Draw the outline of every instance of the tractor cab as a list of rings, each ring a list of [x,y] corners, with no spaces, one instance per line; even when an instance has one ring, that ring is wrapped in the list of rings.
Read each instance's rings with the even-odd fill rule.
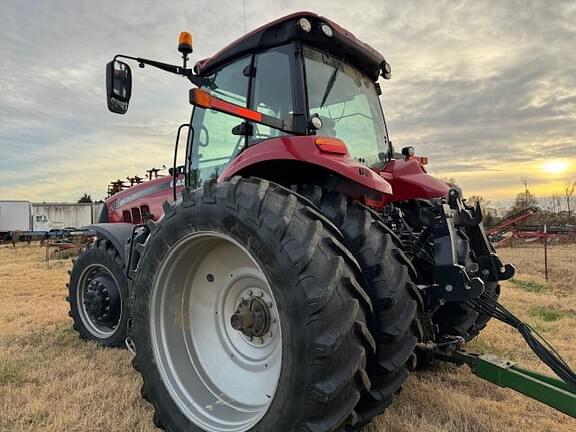
[[[209,92],[212,96],[267,117],[271,121],[265,122],[252,121],[246,117],[240,119],[231,113],[196,106],[192,117],[193,135],[192,139],[191,172],[194,176],[192,183],[200,184],[208,179],[217,178],[240,152],[270,139],[295,136],[317,136],[337,138],[343,142],[350,156],[357,161],[373,166],[391,154],[384,118],[378,98],[380,90],[377,81],[382,72],[389,78],[390,67],[381,56],[335,24],[313,14],[304,14],[290,16],[262,27],[224,49],[214,56],[196,64],[195,71],[207,81],[200,88]]]
[[[185,166],[188,187],[197,188],[207,181],[238,175],[260,176],[284,185],[286,173],[298,172],[303,182],[320,180],[335,176],[346,183],[346,189],[355,191],[354,196],[365,201],[367,196],[375,194],[382,205],[393,200],[392,187],[394,176],[384,170],[386,163],[395,157],[389,138],[379,98],[380,93],[379,78],[390,79],[391,68],[382,55],[330,20],[307,11],[282,18],[257,29],[229,45],[210,58],[198,61],[193,69],[185,68],[191,51],[191,38],[184,37],[179,46],[184,58],[184,68],[139,58],[118,55],[109,65],[109,107],[113,112],[126,113],[130,96],[131,74],[129,67],[116,59],[125,58],[137,60],[141,66],[150,65],[188,77],[196,87],[190,91],[190,102],[194,107],[189,127]],[[419,193],[438,197],[447,195],[448,186],[431,178],[420,183],[435,186]],[[410,173],[426,175],[418,161]],[[124,84],[116,77],[125,78]]]

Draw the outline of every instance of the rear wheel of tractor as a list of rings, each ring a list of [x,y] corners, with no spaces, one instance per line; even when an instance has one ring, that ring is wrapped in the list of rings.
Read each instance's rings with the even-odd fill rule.
[[[151,232],[138,268],[131,335],[136,347],[135,367],[143,376],[142,394],[155,408],[155,425],[169,431],[283,432],[296,431],[323,432],[342,431],[358,421],[354,410],[363,393],[369,391],[370,382],[365,371],[366,351],[374,349],[374,342],[366,327],[364,309],[371,305],[354,277],[354,259],[330,232],[330,224],[319,214],[302,203],[296,195],[281,187],[261,180],[234,178],[230,182],[205,184],[202,189],[183,193],[183,201],[175,206],[165,204],[165,217],[151,228]]]
[[[79,334],[81,339],[97,342],[99,345],[111,347],[124,347],[127,331],[128,314],[127,307],[128,297],[128,282],[125,275],[123,261],[115,248],[108,240],[98,239],[84,250],[75,261],[71,271],[68,287],[69,294],[67,298],[70,305],[69,314],[74,322],[73,327]]]
[[[368,423],[373,417],[382,413],[391,402],[393,397],[407,378],[409,367],[413,366],[413,355],[418,339],[418,330],[420,326],[417,319],[417,311],[422,302],[409,272],[408,261],[381,220],[364,206],[336,192],[327,191],[317,186],[302,186],[298,190],[316,205],[322,213],[341,230],[345,244],[355,256],[361,267],[368,293],[373,303],[374,313],[368,325],[377,343],[376,355],[368,358],[368,370],[372,385],[370,393],[365,395],[358,406],[359,426]]]

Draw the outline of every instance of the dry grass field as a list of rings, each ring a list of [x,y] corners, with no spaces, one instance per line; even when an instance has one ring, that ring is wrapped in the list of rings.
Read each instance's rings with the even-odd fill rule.
[[[19,246],[18,248],[0,247],[0,432],[43,431],[153,431],[151,409],[139,396],[140,378],[130,365],[131,355],[128,351],[104,349],[79,341],[68,318],[64,287],[71,261],[65,261],[48,269],[44,261],[43,249],[36,246]],[[576,432],[576,421],[540,404],[508,390],[498,388],[475,377],[464,367],[441,365],[429,371],[412,374],[393,406],[366,432],[501,432]],[[552,276],[550,283],[545,283],[539,262],[532,249],[501,249],[504,258],[517,264],[519,271],[514,280],[504,284],[502,302],[522,318],[530,322],[556,346],[571,365],[576,367],[576,352],[574,333],[576,326],[576,253],[573,246],[556,246],[551,250]],[[492,322],[484,333],[469,346],[470,350],[490,352],[518,361],[528,367],[545,370],[514,331],[502,324]]]

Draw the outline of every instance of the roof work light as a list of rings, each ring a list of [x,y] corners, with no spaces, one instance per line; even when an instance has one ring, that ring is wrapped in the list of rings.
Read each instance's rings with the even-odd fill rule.
[[[312,30],[312,25],[310,21],[306,18],[301,18],[298,22],[299,27],[305,32],[308,33]]]

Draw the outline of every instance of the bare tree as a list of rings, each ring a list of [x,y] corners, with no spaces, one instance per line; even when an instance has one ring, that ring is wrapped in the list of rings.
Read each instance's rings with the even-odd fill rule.
[[[559,214],[562,210],[562,196],[559,194],[553,194],[549,197],[549,201],[550,209],[554,214]]]
[[[566,205],[568,219],[568,223],[569,223],[572,215],[572,211],[573,207],[572,205],[574,200],[574,195],[576,187],[576,180],[572,181],[568,177],[565,181],[564,192],[564,197]]]
[[[509,215],[522,211],[526,210],[529,208],[534,208],[538,207],[538,200],[536,196],[529,191],[528,186],[528,177],[522,177],[521,182],[524,186],[524,192],[518,193],[513,206],[511,210],[508,214]]]
[[[521,182],[524,186],[524,194],[527,196],[529,192],[528,187],[528,177],[523,176],[522,178],[521,176]]]
[[[483,197],[479,195],[472,195],[466,198],[467,205],[474,206],[479,203],[481,207],[483,216],[483,222],[485,226],[489,227],[494,224],[494,214],[489,210],[488,206],[490,205],[491,201],[487,200]]]
[[[557,194],[553,194],[542,198],[538,201],[541,203],[541,208],[546,210],[555,215],[557,215],[561,212],[562,208],[562,203],[563,199],[561,195]]]

